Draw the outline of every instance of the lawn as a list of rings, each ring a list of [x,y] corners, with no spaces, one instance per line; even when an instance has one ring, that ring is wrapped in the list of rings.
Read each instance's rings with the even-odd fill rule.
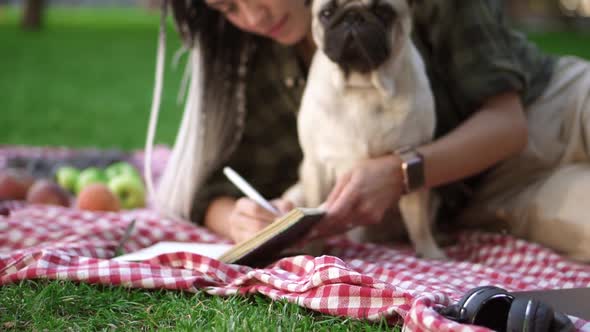
[[[15,23],[15,16],[12,11],[0,15],[2,50],[0,54],[0,105],[3,128],[11,128],[0,133],[0,144],[19,144],[116,147],[129,149],[143,146],[153,89],[158,15],[130,10],[74,10],[58,10],[49,12],[48,27],[39,33],[21,31]],[[168,66],[166,73],[166,86],[158,135],[160,142],[172,143],[182,108],[176,105],[176,92],[183,67],[175,70]],[[179,46],[177,35],[171,30],[168,47],[168,60]]]
[[[17,26],[17,11],[0,7],[0,144],[8,144],[116,147],[127,149],[141,148],[144,142],[153,85],[158,15],[129,9],[55,9],[50,11],[46,28],[40,32],[23,32]],[[320,315],[284,302],[272,302],[260,296],[223,298],[181,292],[134,290],[117,287],[87,285],[68,282],[38,280],[0,287],[0,330],[151,330],[155,329],[194,330],[267,330],[271,327],[277,330],[387,330],[386,326]],[[168,65],[161,118],[158,130],[158,142],[169,144],[173,142],[182,108],[175,103],[182,69],[174,70]],[[589,36],[556,32],[530,35],[543,49],[556,54],[568,53],[590,58]],[[175,33],[170,29],[168,48],[168,60],[179,45]]]

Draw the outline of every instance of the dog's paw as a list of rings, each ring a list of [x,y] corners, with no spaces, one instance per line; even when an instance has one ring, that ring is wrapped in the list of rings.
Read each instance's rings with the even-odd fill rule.
[[[449,260],[448,256],[439,248],[437,247],[432,247],[432,248],[417,250],[416,253],[417,257],[421,258],[437,260]]]
[[[292,202],[295,207],[299,207],[306,206],[305,203],[305,199],[302,187],[300,182],[297,182],[296,184],[291,187],[286,191],[285,191],[281,197],[283,199]]]

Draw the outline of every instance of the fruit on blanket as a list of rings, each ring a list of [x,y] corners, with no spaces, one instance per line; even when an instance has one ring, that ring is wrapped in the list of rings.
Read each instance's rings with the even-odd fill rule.
[[[129,163],[125,162],[116,162],[116,163],[109,165],[105,170],[106,177],[110,180],[120,175],[125,175],[125,174],[137,177],[139,179],[141,179],[141,175],[135,167]]]
[[[113,192],[109,189],[107,185],[102,183],[92,183],[84,188],[78,195],[76,206],[80,209],[94,211],[111,211],[115,212],[120,210],[120,202]]]
[[[26,197],[27,202],[34,204],[38,204],[55,205],[67,207],[70,205],[70,197],[68,193],[60,186],[56,183],[52,181],[44,179],[40,179],[42,180],[37,180],[29,190]]]
[[[74,167],[68,166],[63,166],[58,168],[55,175],[58,184],[64,188],[72,193],[76,191],[78,178],[80,174],[80,170]]]
[[[76,193],[80,193],[85,187],[93,183],[102,183],[107,184],[108,180],[102,169],[95,167],[90,167],[83,170],[78,177],[76,185]]]
[[[142,207],[145,205],[145,187],[140,179],[130,174],[121,174],[109,180],[108,185],[109,189],[116,195],[121,203],[122,208],[126,209],[130,209]]]
[[[25,200],[27,195],[28,191],[35,181],[34,177],[23,170],[15,169],[6,169],[0,171],[0,200]]]

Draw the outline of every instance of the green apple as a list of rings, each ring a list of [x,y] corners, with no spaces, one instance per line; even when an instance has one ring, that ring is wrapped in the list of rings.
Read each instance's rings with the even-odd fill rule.
[[[109,180],[108,185],[109,189],[117,196],[123,209],[130,209],[142,207],[145,205],[145,187],[140,179],[130,174],[121,174]]]
[[[63,188],[73,193],[76,191],[78,178],[80,174],[80,170],[74,167],[68,166],[64,166],[57,169],[55,176],[57,183]]]
[[[141,180],[141,175],[135,167],[129,163],[120,161],[122,162],[117,162],[110,165],[105,169],[105,173],[108,179],[110,180],[120,175],[128,174],[136,177]]]
[[[80,192],[88,185],[94,183],[103,183],[107,184],[108,180],[105,174],[102,169],[95,167],[90,167],[83,170],[78,177],[76,184],[76,193]]]

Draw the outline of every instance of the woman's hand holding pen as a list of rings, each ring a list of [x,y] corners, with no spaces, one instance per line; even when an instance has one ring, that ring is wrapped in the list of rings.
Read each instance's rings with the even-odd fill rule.
[[[229,216],[230,237],[234,242],[238,243],[251,238],[259,231],[263,228],[267,226],[279,216],[269,211],[253,200],[246,197],[244,197],[237,200],[232,211]],[[288,212],[295,207],[291,202],[281,199],[276,199],[270,202],[281,212],[281,215]]]
[[[250,184],[235,171],[229,167],[224,167],[223,172],[232,183],[247,196],[237,200],[234,204],[231,212],[228,217],[230,238],[238,243],[251,238],[260,230],[268,225],[278,217],[290,211],[294,206],[291,202],[281,199],[276,199],[269,202]]]

